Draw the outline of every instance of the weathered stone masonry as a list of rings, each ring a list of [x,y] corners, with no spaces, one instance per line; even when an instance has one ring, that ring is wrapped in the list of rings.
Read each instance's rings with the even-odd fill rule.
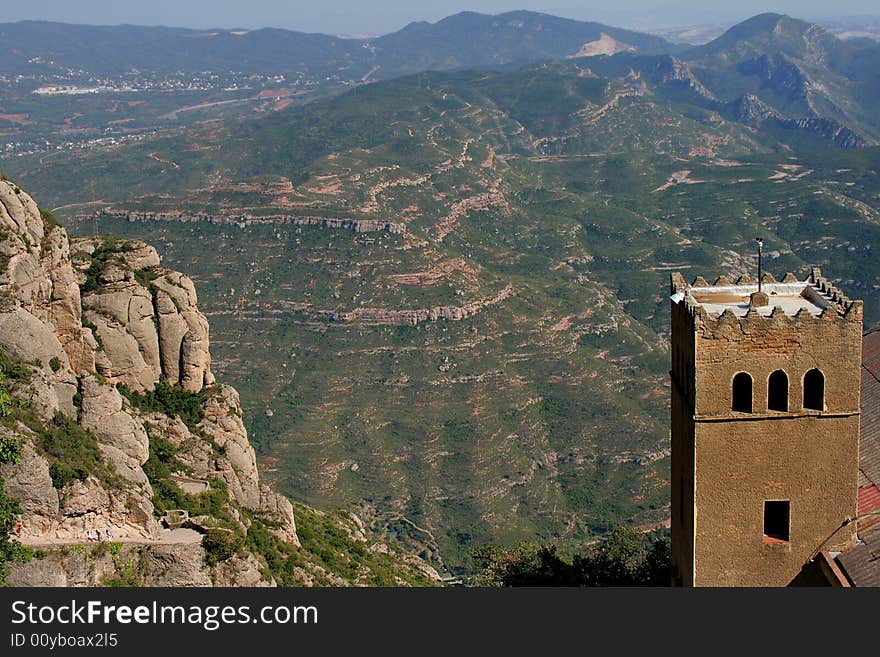
[[[767,303],[754,296],[758,286],[744,277],[734,284],[721,278],[712,286],[699,277],[689,286],[679,274],[672,274],[672,537],[677,583],[685,585],[786,585],[817,550],[845,548],[854,538],[854,527],[846,523],[856,515],[859,424],[860,361],[863,314],[862,301],[851,301],[814,269],[809,279],[800,283],[790,274],[779,284],[768,274],[763,280]],[[766,536],[765,503],[769,501],[787,503],[790,514],[787,541]],[[732,379],[742,371],[752,379],[751,412],[732,411]],[[825,380],[821,409],[804,408],[804,375],[817,368]],[[781,369],[787,377],[787,412],[768,409],[770,375]]]

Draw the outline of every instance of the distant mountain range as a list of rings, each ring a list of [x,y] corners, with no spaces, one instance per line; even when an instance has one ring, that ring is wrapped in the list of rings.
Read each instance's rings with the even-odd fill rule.
[[[91,26],[29,21],[0,25],[0,71],[17,73],[63,67],[82,69],[102,75],[137,69],[161,73],[181,71],[230,70],[246,72],[303,73],[314,75],[342,72],[354,79],[370,74],[383,79],[424,70],[506,65],[575,55],[587,44],[602,40],[644,53],[672,52],[681,48],[659,37],[589,22],[583,22],[526,11],[517,11],[494,16],[465,11],[435,23],[415,22],[392,34],[363,40],[269,28],[254,30],[199,30],[159,27],[123,26]]]
[[[523,10],[494,16],[465,11],[435,23],[417,22],[389,35],[363,40],[274,29],[209,31],[159,27],[116,26],[100,27],[41,22],[24,22],[0,25],[0,73],[44,73],[78,71],[84,75],[106,76],[135,71],[159,75],[216,72],[279,74],[320,85],[329,78],[351,84],[432,70],[481,69],[513,69],[541,61],[588,58],[590,69],[602,75],[645,74],[691,91],[689,99],[749,126],[770,120],[774,127],[810,132],[843,147],[863,146],[880,140],[880,115],[874,110],[880,97],[880,43],[869,39],[840,39],[816,25],[778,14],[762,14],[737,25],[709,43],[694,47],[675,44],[658,37],[591,22],[580,22]]]

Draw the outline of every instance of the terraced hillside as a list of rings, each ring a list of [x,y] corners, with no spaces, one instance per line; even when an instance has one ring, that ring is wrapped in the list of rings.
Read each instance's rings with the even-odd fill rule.
[[[14,175],[56,206],[75,232],[148,237],[170,266],[190,272],[200,291],[199,305],[211,322],[215,369],[240,390],[249,434],[261,451],[262,470],[288,495],[321,507],[354,506],[452,569],[468,568],[467,548],[478,543],[533,538],[572,546],[623,522],[653,527],[668,516],[666,289],[669,269],[734,276],[753,269],[752,238],[764,237],[769,270],[779,275],[818,263],[854,298],[865,298],[869,322],[880,320],[880,270],[872,249],[878,242],[878,148],[845,149],[831,136],[793,124],[749,125],[726,112],[727,103],[677,60],[620,55],[502,72],[430,73],[373,85],[256,121],[208,124],[145,143],[78,157],[68,155],[23,163]]]

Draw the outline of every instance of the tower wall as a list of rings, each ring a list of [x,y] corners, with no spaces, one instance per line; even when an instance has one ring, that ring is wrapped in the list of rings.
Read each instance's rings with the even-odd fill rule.
[[[818,549],[842,549],[854,540],[854,525],[846,522],[856,516],[857,495],[862,303],[849,300],[819,277],[814,283],[833,301],[817,316],[804,309],[791,317],[776,307],[768,317],[751,310],[742,317],[729,310],[711,316],[686,293],[672,308],[672,535],[674,567],[682,585],[717,586],[771,586],[788,584]],[[790,517],[788,540],[773,540],[764,535],[765,501],[789,501]],[[824,376],[824,410],[803,409],[803,376],[816,367]],[[768,379],[775,370],[783,370],[788,376],[788,412],[768,410]],[[752,377],[752,413],[732,411],[733,376],[744,371]],[[673,276],[673,291],[692,289]],[[693,353],[693,367],[688,365],[686,353]]]
[[[671,516],[670,528],[672,541],[673,583],[677,585],[693,586],[694,538],[693,514],[694,506],[694,387],[695,343],[696,335],[694,317],[683,304],[673,304],[671,321],[673,338],[671,346],[672,367],[671,372]]]

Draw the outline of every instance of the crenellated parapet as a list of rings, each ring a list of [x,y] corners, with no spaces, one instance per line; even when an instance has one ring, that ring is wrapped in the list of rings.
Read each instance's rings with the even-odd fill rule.
[[[703,276],[696,276],[689,285],[678,271],[670,274],[671,301],[690,317],[695,329],[702,328],[705,333],[712,334],[716,332],[727,333],[734,328],[747,335],[764,332],[771,326],[792,327],[821,322],[852,322],[861,326],[863,319],[863,301],[851,299],[822,275],[821,269],[813,267],[808,278],[801,281],[792,273],[787,273],[779,281],[770,273],[763,274],[760,286],[747,275],[741,276],[734,282],[723,276],[716,278],[714,283],[709,283]]]

